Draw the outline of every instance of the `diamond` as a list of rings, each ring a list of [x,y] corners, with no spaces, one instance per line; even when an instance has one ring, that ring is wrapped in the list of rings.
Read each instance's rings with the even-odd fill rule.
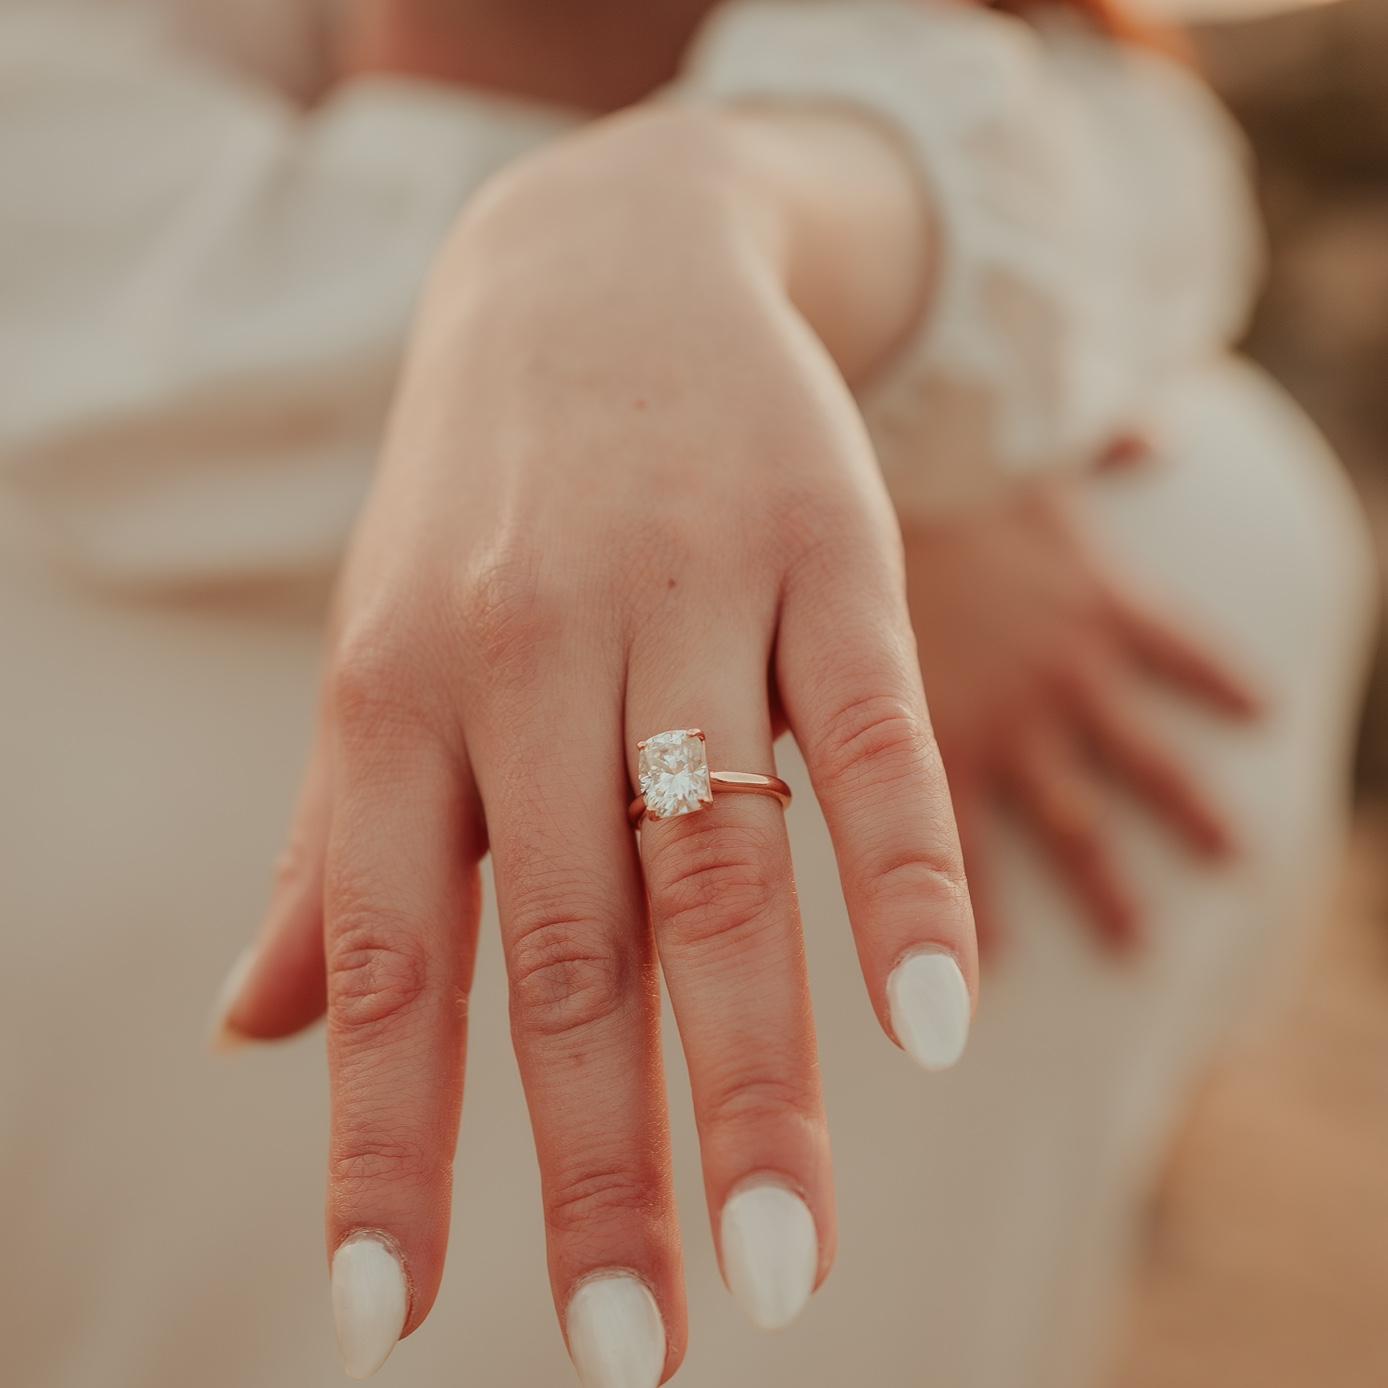
[[[647,812],[653,818],[669,818],[698,811],[713,801],[703,732],[696,728],[661,732],[638,743],[638,777]]]

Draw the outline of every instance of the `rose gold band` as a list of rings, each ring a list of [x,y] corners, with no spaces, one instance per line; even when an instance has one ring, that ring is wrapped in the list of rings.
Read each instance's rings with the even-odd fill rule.
[[[793,795],[789,785],[779,777],[755,773],[710,770],[708,774],[711,789],[719,793],[730,794],[755,794],[775,796],[784,808],[789,806]],[[630,822],[634,826],[640,822],[647,810],[644,795],[637,795],[629,805],[628,813]]]

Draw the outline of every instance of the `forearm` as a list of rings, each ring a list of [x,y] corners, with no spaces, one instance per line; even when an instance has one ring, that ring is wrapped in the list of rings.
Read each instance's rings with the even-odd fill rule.
[[[889,133],[850,111],[766,108],[717,111],[653,107],[608,119],[516,166],[487,188],[463,220],[458,239],[466,253],[481,250],[491,272],[503,273],[509,261],[528,280],[536,257],[551,251],[573,271],[602,274],[602,264],[634,283],[646,263],[679,254],[730,254],[753,277],[784,291],[852,383],[865,378],[890,355],[922,314],[931,274],[930,211],[917,173]]]

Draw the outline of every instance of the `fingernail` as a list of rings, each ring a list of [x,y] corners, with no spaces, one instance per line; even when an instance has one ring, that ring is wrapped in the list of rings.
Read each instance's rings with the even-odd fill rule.
[[[399,1257],[383,1236],[372,1233],[351,1234],[336,1250],[331,1264],[331,1294],[338,1347],[346,1374],[353,1379],[366,1379],[376,1372],[387,1359],[401,1335],[408,1309],[408,1287]]]
[[[256,947],[252,945],[244,949],[230,968],[218,990],[206,1025],[206,1037],[209,1048],[218,1052],[232,1051],[248,1043],[252,1039],[230,1025],[228,1018],[239,997],[256,959]]]
[[[662,1376],[666,1353],[665,1331],[657,1304],[647,1286],[631,1274],[616,1273],[599,1275],[583,1282],[572,1295],[565,1317],[570,1353],[583,1388],[657,1388]]]
[[[725,1204],[721,1216],[721,1246],[724,1274],[734,1299],[757,1327],[768,1330],[782,1329],[800,1314],[812,1293],[818,1269],[819,1249],[814,1217],[804,1201],[783,1185],[761,1180],[738,1189]]]
[[[942,950],[923,950],[903,958],[888,978],[887,988],[891,1020],[898,1042],[925,1069],[935,1071],[952,1067],[963,1053],[969,1032],[971,1003],[968,987],[955,960]]]

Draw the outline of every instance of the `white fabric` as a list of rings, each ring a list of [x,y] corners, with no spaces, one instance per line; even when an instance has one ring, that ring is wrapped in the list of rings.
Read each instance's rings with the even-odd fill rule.
[[[107,582],[201,584],[327,572],[335,564],[364,490],[416,295],[431,259],[466,197],[493,171],[573,122],[564,114],[418,81],[354,80],[309,113],[262,84],[199,60],[149,11],[46,4],[0,12],[0,178],[0,480],[15,488],[57,559]]]
[[[0,233],[0,475],[31,508],[36,527],[58,560],[114,583],[196,583],[330,571],[363,491],[414,297],[434,249],[465,198],[497,167],[576,122],[575,115],[420,82],[357,80],[309,111],[246,74],[189,49],[158,7],[12,3],[0,11],[0,169],[6,188]],[[1256,263],[1239,139],[1197,82],[1162,59],[1123,55],[1071,28],[1034,32],[1008,17],[942,0],[727,4],[708,21],[674,97],[852,101],[899,125],[917,149],[941,222],[941,275],[927,321],[900,361],[864,397],[865,413],[899,507],[907,511],[972,496],[1003,474],[1086,458],[1140,412],[1159,375],[1220,347],[1242,320]]]
[[[934,510],[973,496],[1001,478],[1048,466],[1087,462],[1136,418],[1165,375],[1229,344],[1244,322],[1261,266],[1260,239],[1246,172],[1246,148],[1231,121],[1194,77],[1163,57],[1121,50],[1072,21],[1054,20],[1039,31],[1017,19],[951,0],[818,4],[753,0],[724,7],[695,49],[688,80],[693,97],[850,103],[895,126],[915,150],[932,195],[941,246],[940,270],[925,323],[899,360],[863,395],[864,412],[899,509]]]

